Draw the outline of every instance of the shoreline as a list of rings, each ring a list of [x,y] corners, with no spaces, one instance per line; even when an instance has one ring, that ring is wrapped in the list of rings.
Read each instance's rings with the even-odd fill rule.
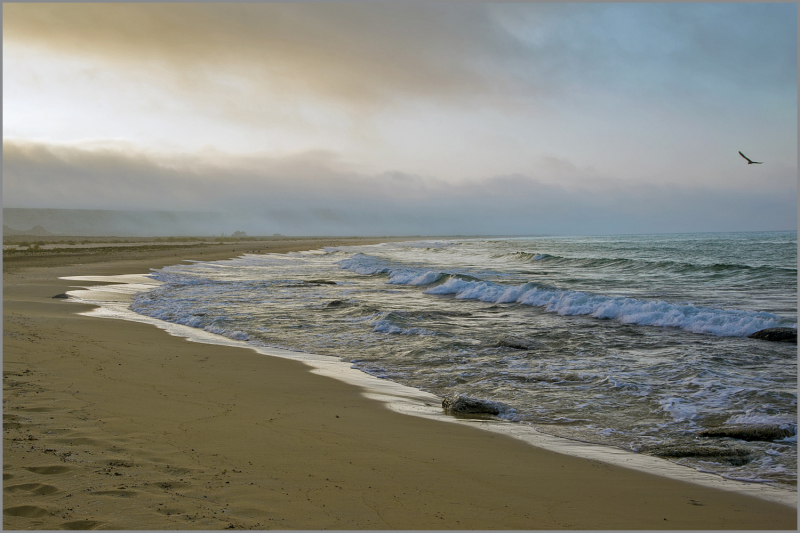
[[[479,529],[630,529],[796,529],[795,507],[552,452],[490,431],[395,413],[357,387],[319,375],[300,363],[263,356],[231,346],[191,343],[146,324],[82,316],[94,306],[49,299],[75,284],[57,277],[147,273],[150,269],[180,262],[160,251],[112,261],[79,264],[19,265],[4,274],[4,423],[4,527],[53,528],[65,524],[118,528],[200,529],[228,527],[318,529],[326,528]],[[341,238],[293,243],[294,251],[327,246]],[[195,260],[224,259],[238,254],[219,250]]]
[[[604,445],[549,435],[530,425],[483,417],[455,416],[445,414],[441,408],[441,398],[413,387],[373,376],[357,369],[336,357],[255,345],[192,327],[148,317],[129,310],[128,306],[132,296],[141,291],[156,287],[161,283],[141,275],[101,277],[63,277],[66,281],[113,283],[120,285],[91,285],[66,293],[79,302],[99,306],[83,315],[152,324],[174,336],[194,342],[229,346],[252,350],[267,357],[277,357],[303,362],[311,371],[361,388],[364,396],[383,403],[390,409],[399,413],[426,418],[446,423],[462,424],[513,437],[536,447],[558,453],[606,463],[700,485],[752,496],[787,505],[797,506],[797,492],[774,484],[731,479],[709,472],[701,472],[665,459]]]

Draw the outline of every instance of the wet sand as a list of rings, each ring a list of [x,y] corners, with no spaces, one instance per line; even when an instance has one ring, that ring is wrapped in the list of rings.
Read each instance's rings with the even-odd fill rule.
[[[63,276],[143,273],[185,259],[220,259],[254,249],[281,252],[346,243],[341,239],[278,240],[226,246],[105,249],[101,252],[20,256],[4,262],[3,291],[4,448],[3,525],[5,529],[221,529],[226,527],[272,529],[797,529],[797,508],[543,450],[499,434],[399,414],[362,395],[359,388],[312,373],[300,362],[263,356],[249,349],[193,343],[150,325],[78,315],[90,307],[50,297],[82,284],[58,279]]]

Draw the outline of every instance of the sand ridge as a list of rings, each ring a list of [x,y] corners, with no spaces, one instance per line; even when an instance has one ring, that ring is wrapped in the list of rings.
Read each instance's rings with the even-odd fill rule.
[[[12,272],[4,272],[4,473],[3,526],[8,529],[216,529],[229,528],[276,529],[796,529],[795,508],[540,450],[503,435],[397,414],[364,397],[358,388],[314,374],[298,362],[264,357],[247,349],[191,343],[149,325],[77,315],[89,307],[50,298],[71,288],[60,276],[135,273],[176,261],[150,253],[78,265],[73,258],[57,263],[16,265]],[[320,247],[306,241],[296,249]]]

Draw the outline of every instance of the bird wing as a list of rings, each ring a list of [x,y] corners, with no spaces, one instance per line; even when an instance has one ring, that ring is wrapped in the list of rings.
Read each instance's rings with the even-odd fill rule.
[[[740,151],[738,153],[745,159],[749,162],[751,162],[751,160]]]

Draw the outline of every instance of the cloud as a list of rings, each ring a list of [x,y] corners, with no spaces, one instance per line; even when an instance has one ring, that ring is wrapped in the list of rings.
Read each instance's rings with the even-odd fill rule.
[[[591,181],[565,176],[563,184],[546,184],[532,176],[519,174],[494,176],[455,183],[397,172],[366,175],[352,171],[332,153],[312,152],[277,158],[254,153],[245,158],[214,151],[197,154],[170,155],[136,151],[121,146],[95,147],[57,146],[8,140],[4,142],[4,207],[203,211],[222,213],[229,226],[217,231],[244,230],[251,234],[381,235],[502,234],[566,233],[579,234],[770,230],[783,230],[797,227],[796,185],[779,191],[753,191],[624,184],[599,176]],[[587,172],[560,160],[569,173]]]
[[[171,81],[178,92],[207,96],[211,94],[236,109],[239,97],[248,97],[252,115],[262,103],[259,94],[332,100],[360,109],[375,110],[378,105],[393,105],[405,98],[424,98],[455,106],[473,105],[476,101],[513,110],[520,102],[563,98],[566,92],[578,99],[587,99],[587,88],[665,98],[676,91],[712,103],[715,90],[772,90],[776,84],[789,89],[796,86],[796,5],[739,5],[583,4],[579,5],[385,2],[381,3],[283,3],[9,4],[4,6],[4,45],[19,43],[45,48],[51,52],[92,58],[118,68],[141,70],[146,78]]]
[[[568,186],[567,177],[597,179],[598,172],[632,182],[741,185],[752,177],[737,167],[739,149],[771,163],[759,173],[771,189],[797,179],[785,171],[796,163],[796,5],[678,4],[432,3],[298,3],[5,4],[4,8],[4,137],[66,143],[87,138],[125,138],[143,148],[190,152],[208,144],[231,153],[270,149],[274,154],[321,149],[333,152],[374,176],[387,169],[454,180],[517,173]],[[326,170],[343,170],[326,160]]]
[[[207,92],[209,82],[216,91],[227,85],[229,90],[317,96],[361,105],[387,100],[397,93],[417,95],[484,93],[492,81],[480,72],[481,64],[493,64],[518,47],[514,39],[492,23],[481,5],[464,6],[386,3],[378,6],[365,4],[45,4],[4,6],[4,40],[43,47],[51,51],[94,58],[114,65],[144,69],[151,75],[174,80],[185,92]]]

